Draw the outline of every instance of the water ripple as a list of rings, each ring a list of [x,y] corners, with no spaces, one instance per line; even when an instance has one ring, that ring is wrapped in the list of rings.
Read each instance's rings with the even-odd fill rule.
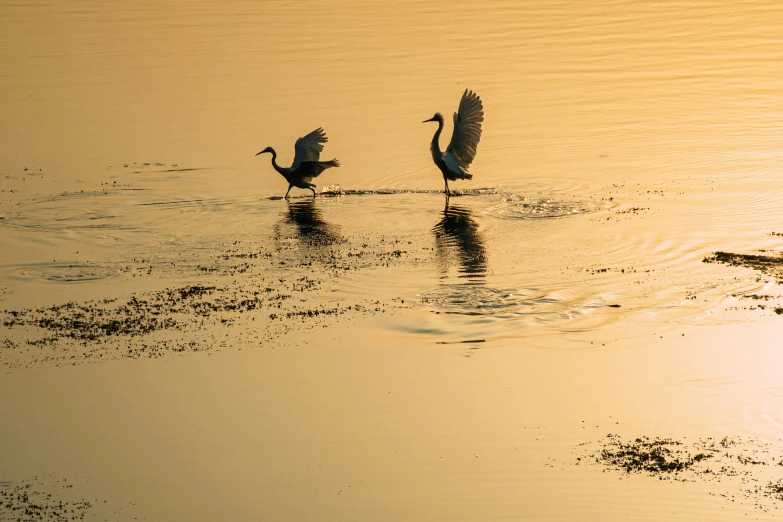
[[[105,266],[86,263],[51,262],[47,263],[35,263],[22,265],[8,266],[7,278],[26,281],[44,281],[56,283],[75,283],[97,281],[117,277],[120,273],[115,269]]]

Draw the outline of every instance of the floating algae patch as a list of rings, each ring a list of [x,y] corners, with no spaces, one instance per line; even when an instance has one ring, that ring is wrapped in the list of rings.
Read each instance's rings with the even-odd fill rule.
[[[47,522],[75,521],[84,520],[86,515],[92,512],[93,504],[89,501],[77,498],[67,480],[41,480],[36,478],[19,482],[0,482],[0,521],[35,522]]]
[[[765,487],[765,494],[771,498],[783,501],[783,479],[779,479],[776,481],[770,481]]]
[[[740,266],[756,270],[766,275],[773,277],[778,284],[783,284],[783,254],[775,253],[770,255],[764,254],[740,254],[724,252],[719,251],[710,256],[704,257],[703,262],[708,263],[719,263],[726,264],[730,266]]]
[[[251,240],[222,240],[213,244],[180,242],[181,248],[150,249],[143,257],[130,254],[108,263],[49,263],[19,267],[18,279],[72,283],[99,279],[147,277],[154,280],[145,284],[162,290],[108,297],[104,299],[81,300],[76,293],[70,302],[50,302],[31,309],[12,304],[10,290],[0,292],[0,367],[19,368],[42,364],[66,365],[117,358],[155,358],[172,353],[208,352],[230,347],[270,346],[281,335],[329,326],[348,318],[384,313],[403,306],[403,300],[389,296],[383,301],[355,293],[345,281],[364,271],[428,262],[434,257],[431,245],[418,239],[366,233],[346,234],[340,225],[329,223],[313,201],[292,202],[272,226],[270,233]]]
[[[596,443],[578,444],[577,464],[592,463],[606,467],[605,472],[618,472],[625,476],[638,475],[676,482],[699,482],[712,485],[711,495],[720,496],[732,502],[750,502],[754,509],[768,511],[783,507],[783,479],[779,478],[783,471],[782,448],[752,437],[699,438],[694,440],[651,437],[645,436],[627,440],[616,434],[610,434]]]
[[[0,340],[0,364],[9,368],[15,368],[47,363],[58,365],[116,358],[157,358],[169,353],[214,351],[231,346],[256,346],[265,344],[280,336],[303,328],[326,327],[345,315],[371,315],[385,312],[401,305],[395,302],[387,304],[377,300],[363,300],[334,304],[319,299],[320,282],[305,276],[289,280],[282,278],[262,279],[251,284],[191,285],[135,295],[122,299],[117,298],[68,303],[47,307],[0,311],[0,322],[8,332],[14,331],[18,335]]]
[[[711,454],[699,453],[694,455],[684,447],[682,442],[671,439],[666,439],[642,437],[629,442],[625,442],[615,435],[608,435],[606,445],[600,452],[596,460],[606,465],[623,470],[628,473],[637,472],[646,472],[652,474],[672,473],[686,470],[692,467],[695,463],[709,458]]]
[[[174,314],[191,314],[197,316],[208,316],[212,313],[227,310],[229,305],[223,300],[204,299],[214,294],[216,287],[195,285],[151,293],[141,297],[133,296],[120,304],[115,298],[81,303],[71,302],[49,307],[4,312],[3,325],[8,328],[30,326],[49,331],[57,338],[62,337],[83,341],[98,341],[109,336],[140,336],[159,330],[179,327],[181,323]],[[233,309],[254,307],[260,300],[257,295],[252,299],[244,299],[239,303],[231,303]]]
[[[783,283],[783,253],[774,252],[769,254],[740,254],[724,252],[716,252],[702,260],[706,263],[717,263],[748,268],[756,271],[770,278],[770,282],[774,282],[779,285]],[[752,300],[755,304],[748,306],[736,306],[732,308],[738,310],[742,309],[749,310],[768,310],[778,315],[783,315],[783,296],[775,296],[767,294],[752,294],[736,295],[731,296],[743,300]],[[761,281],[761,274],[756,280]]]
[[[743,306],[740,305],[728,308],[730,310],[769,310],[779,315],[783,315],[783,307],[780,306],[780,301],[783,300],[783,297],[779,296],[774,296],[766,294],[732,294],[731,296],[739,300],[752,302],[750,304]]]

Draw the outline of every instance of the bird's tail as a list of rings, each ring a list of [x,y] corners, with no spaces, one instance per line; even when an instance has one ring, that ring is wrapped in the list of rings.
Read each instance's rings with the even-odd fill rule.
[[[335,159],[328,161],[321,161],[317,162],[319,166],[323,169],[325,169],[335,167],[339,167],[340,165],[339,161],[335,158]]]
[[[462,175],[462,179],[464,179],[471,180],[473,176],[472,174],[465,172],[463,172]]]

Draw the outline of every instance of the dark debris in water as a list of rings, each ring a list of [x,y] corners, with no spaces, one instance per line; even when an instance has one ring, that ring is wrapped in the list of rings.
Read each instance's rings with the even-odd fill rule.
[[[72,499],[73,495],[67,495],[72,487],[65,479],[59,480],[54,486],[43,483],[37,478],[20,482],[0,482],[0,520],[6,521],[29,522],[59,522],[84,520],[91,511],[94,504],[86,500]]]
[[[730,310],[738,310],[742,309],[749,310],[770,310],[779,315],[783,315],[783,307],[778,306],[776,302],[769,303],[769,301],[779,301],[783,298],[779,296],[774,296],[766,294],[733,294],[731,296],[741,300],[749,300],[755,303],[748,306],[738,306],[727,308]]]
[[[766,511],[779,508],[778,502],[783,502],[783,479],[779,478],[783,449],[751,437],[700,438],[693,440],[641,436],[633,439],[624,439],[618,434],[610,434],[596,443],[580,444],[576,464],[591,462],[606,467],[605,471],[620,471],[624,476],[639,475],[678,482],[702,482],[715,484],[715,494],[733,502],[740,500],[751,502],[755,509]]]
[[[185,287],[160,291],[138,297],[134,296],[116,307],[116,300],[110,299],[80,303],[70,302],[52,307],[3,312],[3,325],[8,328],[31,326],[54,333],[53,340],[64,337],[82,341],[97,341],[109,336],[142,336],[158,330],[178,328],[180,324],[176,317],[181,314],[209,317],[213,313],[225,311],[245,311],[257,307],[262,301],[258,294],[231,299],[222,298],[209,299],[217,289],[213,286],[194,285]],[[278,294],[277,298],[285,298]]]
[[[703,259],[703,263],[719,263],[731,266],[739,266],[754,269],[766,275],[773,277],[778,284],[783,284],[783,255],[776,252],[770,255],[766,254],[741,254],[718,251],[712,255],[708,256]]]
[[[647,472],[652,474],[671,473],[687,470],[695,463],[710,457],[709,454],[700,453],[693,455],[688,451],[682,448],[682,443],[671,439],[666,439],[642,437],[629,442],[622,441],[618,436],[610,434],[607,438],[607,443],[596,459],[602,463],[629,472]]]
[[[703,259],[703,263],[717,263],[753,269],[766,276],[779,285],[783,283],[783,253],[776,252],[768,253],[762,249],[761,254],[738,254],[719,251]],[[783,315],[783,296],[774,296],[767,294],[748,294],[744,295],[732,295],[736,298],[755,301],[755,305],[743,307],[734,307],[732,309],[769,310],[778,315]],[[756,280],[761,281],[761,275]]]
[[[42,364],[74,364],[118,358],[157,358],[169,353],[207,352],[229,347],[269,346],[278,337],[307,328],[326,327],[346,318],[384,313],[405,306],[400,298],[387,303],[368,298],[347,297],[335,292],[341,282],[359,272],[430,260],[434,252],[430,246],[415,245],[413,239],[373,234],[344,234],[339,226],[326,221],[319,206],[310,201],[290,203],[272,228],[271,238],[224,241],[209,244],[209,248],[152,250],[143,257],[134,256],[108,264],[86,264],[92,273],[100,268],[111,277],[143,277],[165,282],[174,280],[180,283],[161,290],[96,300],[77,300],[32,308],[0,310],[0,365],[10,369]],[[25,268],[32,276],[51,281],[42,271]],[[58,282],[75,280],[59,275]]]
[[[8,338],[0,339],[0,364],[12,368],[44,363],[71,364],[116,357],[131,358],[156,358],[168,353],[211,351],[228,346],[225,330],[235,325],[234,335],[246,337],[244,342],[259,345],[302,327],[327,326],[346,314],[372,315],[403,306],[398,303],[383,303],[377,300],[361,300],[353,303],[327,304],[319,301],[320,282],[305,276],[288,280],[280,277],[262,279],[259,284],[189,285],[136,295],[123,299],[107,299],[67,303],[48,307],[0,311],[0,322],[8,331],[17,330],[21,339]]]
[[[783,501],[783,479],[779,479],[776,481],[770,481],[765,487],[765,494],[768,496],[777,500]]]

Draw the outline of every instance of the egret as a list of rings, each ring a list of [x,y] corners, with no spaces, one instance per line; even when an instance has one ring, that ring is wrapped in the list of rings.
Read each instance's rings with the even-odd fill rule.
[[[445,152],[441,152],[439,138],[444,126],[444,118],[440,113],[436,113],[432,118],[423,122],[437,121],[439,126],[433,137],[430,148],[434,162],[443,174],[446,195],[451,196],[447,180],[472,179],[472,175],[466,170],[475,157],[477,148],[481,135],[481,123],[483,119],[483,106],[478,94],[466,89],[461,99],[458,110],[453,116],[454,126],[451,140]]]
[[[271,153],[273,166],[289,183],[288,190],[285,195],[286,200],[292,187],[311,190],[316,197],[315,186],[311,181],[326,169],[340,166],[339,161],[335,159],[328,161],[319,161],[320,154],[323,149],[323,144],[329,140],[321,127],[298,139],[295,143],[295,155],[292,165],[287,168],[279,166],[276,162],[277,152],[271,147],[267,147],[255,156],[265,153]]]

